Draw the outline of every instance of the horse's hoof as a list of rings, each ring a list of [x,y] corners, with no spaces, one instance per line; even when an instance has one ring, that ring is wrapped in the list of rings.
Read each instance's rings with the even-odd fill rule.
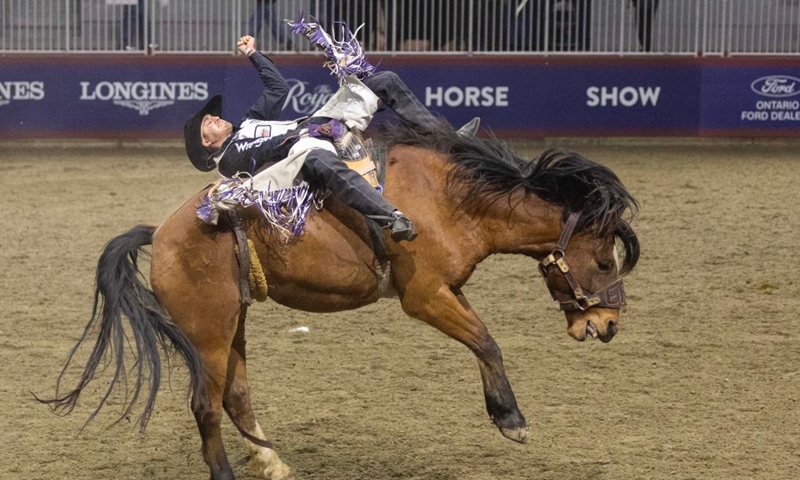
[[[250,464],[251,471],[257,476],[267,480],[294,480],[294,476],[289,467],[281,461],[273,451],[267,451],[270,453],[266,455],[263,451],[253,455]]]
[[[528,436],[528,430],[526,426],[521,428],[516,428],[512,429],[500,428],[500,430],[503,436],[509,439],[519,443],[526,443]]]
[[[527,439],[528,435],[527,423],[525,418],[518,410],[514,410],[501,417],[493,417],[492,419],[501,432],[503,436],[516,442],[525,443]]]
[[[258,469],[254,471],[256,475],[267,480],[296,480],[293,474],[288,468],[282,469],[274,469],[270,470]]]

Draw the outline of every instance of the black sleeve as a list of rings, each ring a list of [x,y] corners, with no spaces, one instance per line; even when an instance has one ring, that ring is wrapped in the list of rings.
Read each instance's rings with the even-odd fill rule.
[[[251,62],[256,68],[264,86],[261,96],[256,101],[250,108],[246,114],[246,118],[264,120],[276,120],[279,118],[288,94],[289,88],[288,84],[283,76],[271,60],[259,51],[255,51],[249,58]]]
[[[285,158],[298,138],[298,131],[296,130],[282,135],[278,135],[267,139],[244,139],[233,141],[225,148],[222,158],[218,163],[219,172],[226,177],[231,177],[238,172],[246,172],[252,175],[257,171],[270,162],[276,162]]]

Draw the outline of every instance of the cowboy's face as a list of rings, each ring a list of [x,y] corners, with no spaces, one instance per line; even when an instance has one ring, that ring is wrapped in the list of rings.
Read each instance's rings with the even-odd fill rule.
[[[232,134],[233,126],[230,122],[225,121],[218,116],[213,116],[209,114],[204,116],[201,125],[201,134],[203,146],[207,148],[219,149],[227,138]]]

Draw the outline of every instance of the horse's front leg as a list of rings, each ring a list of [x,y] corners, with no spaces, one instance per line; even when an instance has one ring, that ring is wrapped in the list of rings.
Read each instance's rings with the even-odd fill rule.
[[[490,417],[505,437],[521,443],[527,440],[526,420],[519,410],[516,400],[505,372],[500,348],[488,331],[485,325],[474,312],[460,289],[451,289],[444,285],[432,296],[421,298],[407,293],[402,300],[402,306],[406,313],[427,323],[467,346],[477,356],[482,379],[487,410]]]

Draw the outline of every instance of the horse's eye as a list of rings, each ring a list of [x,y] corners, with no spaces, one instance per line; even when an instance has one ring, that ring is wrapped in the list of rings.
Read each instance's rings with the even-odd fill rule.
[[[609,263],[600,262],[599,261],[598,266],[599,271],[600,271],[605,273],[611,271],[612,267],[613,266]]]

